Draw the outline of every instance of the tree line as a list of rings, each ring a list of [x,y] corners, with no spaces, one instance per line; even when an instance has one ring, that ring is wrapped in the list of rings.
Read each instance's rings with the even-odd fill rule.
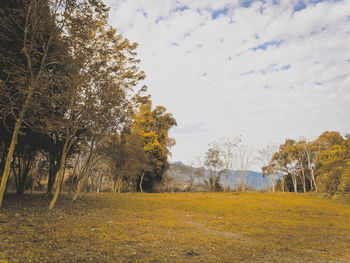
[[[1,179],[0,192],[0,207],[9,181],[14,182],[17,194],[23,194],[29,181],[38,185],[42,179],[47,181],[46,194],[53,197],[49,208],[53,208],[63,186],[69,185],[69,193],[74,192],[73,200],[79,196],[79,192],[90,183],[90,187],[99,188],[106,176],[112,177],[114,191],[118,191],[123,183],[136,191],[150,190],[162,177],[168,166],[167,160],[169,149],[176,142],[167,135],[170,128],[177,124],[175,118],[161,106],[153,107],[150,95],[147,95],[147,87],[141,86],[146,74],[138,68],[139,60],[136,53],[137,44],[129,41],[108,24],[108,14],[109,10],[102,0],[2,0],[0,4],[0,172]]]
[[[196,190],[217,192],[220,191],[240,191],[244,192],[248,187],[246,184],[246,179],[249,167],[252,164],[253,158],[251,149],[246,145],[244,143],[241,136],[234,136],[230,137],[223,137],[210,143],[207,150],[202,157],[200,154],[195,157],[196,160],[188,165],[179,162],[171,165],[167,175],[164,188],[168,191],[191,191]],[[232,178],[232,184],[229,186],[229,178]],[[223,177],[223,183],[220,181]]]
[[[262,176],[268,179],[269,184],[266,190],[298,193],[315,192],[325,193],[330,196],[348,194],[350,190],[350,134],[343,136],[338,132],[334,131],[325,131],[317,139],[310,141],[303,139],[297,140],[287,139],[281,146],[269,145],[258,151],[256,156],[252,156],[252,151],[243,142],[241,136],[225,137],[210,143],[208,148],[203,157],[197,156],[196,161],[186,165],[179,162],[171,165],[166,178],[164,188],[168,191],[224,191],[245,191],[247,187],[246,182],[248,169],[254,162],[262,164]],[[229,186],[229,178],[233,180]]]
[[[295,193],[313,191],[326,193],[330,195],[341,194],[345,194],[350,192],[350,136],[349,134],[344,137],[338,132],[333,131],[329,132],[328,131],[321,134],[317,139],[312,141],[287,139],[276,151],[273,146],[268,146],[260,151],[260,159],[266,163],[262,168],[263,175],[269,177],[273,191],[277,190],[295,192]]]

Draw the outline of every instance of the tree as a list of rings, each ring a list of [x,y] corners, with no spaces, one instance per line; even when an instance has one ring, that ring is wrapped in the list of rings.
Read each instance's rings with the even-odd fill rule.
[[[188,184],[185,190],[189,192],[192,191],[195,184],[195,181],[200,179],[203,178],[204,174],[204,171],[202,167],[194,167],[195,164],[193,162],[189,164],[191,165],[180,165],[179,168],[179,172],[183,175],[181,176],[185,177]]]
[[[338,193],[339,188],[342,175],[347,161],[349,157],[346,153],[346,142],[342,136],[337,132],[331,131],[333,132],[326,131],[319,136],[313,143],[318,149],[317,158],[316,156],[318,162],[316,168],[317,177],[317,181],[320,187],[320,190],[328,193],[332,195]]]
[[[293,140],[287,139],[284,144],[280,145],[279,151],[274,154],[269,165],[263,169],[266,174],[272,173],[277,170],[280,175],[281,173],[283,183],[282,184],[283,191],[285,186],[284,184],[285,180],[290,178],[292,182],[292,188],[296,194],[298,190],[297,180],[299,175],[298,166],[298,162],[295,155],[295,146],[296,142]]]
[[[222,167],[225,173],[224,190],[224,192],[226,192],[228,179],[230,172],[233,168],[234,162],[238,159],[239,153],[239,145],[241,142],[241,138],[242,137],[238,136],[237,137],[227,138],[223,138],[218,141],[213,142],[210,146],[214,149],[219,153],[219,158],[221,159]]]
[[[10,129],[12,134],[4,166],[0,188],[0,207],[1,205],[9,174],[14,152],[23,123],[29,126],[33,126],[37,127],[36,122],[43,123],[43,120],[50,122],[49,118],[42,119],[45,115],[43,109],[45,105],[57,103],[57,98],[52,94],[56,93],[56,89],[61,83],[61,75],[57,72],[63,61],[62,50],[65,55],[62,43],[59,37],[61,33],[61,12],[70,8],[73,1],[65,2],[57,0],[49,2],[42,0],[32,0],[30,1],[2,1],[0,5],[0,37],[2,40],[0,46],[1,53],[0,63],[2,69],[0,75],[0,86],[1,98],[0,109],[2,122],[6,124],[6,118],[10,116],[14,120],[13,125]],[[48,128],[52,125],[38,125],[42,128]]]
[[[296,142],[295,146],[292,148],[294,157],[297,161],[298,165],[299,175],[304,193],[306,193],[307,189],[306,188],[306,180],[307,154],[305,150],[307,144],[305,140],[301,140],[301,141]]]
[[[215,147],[210,147],[207,151],[205,155],[205,160],[204,162],[205,166],[209,171],[208,177],[204,182],[210,191],[220,191],[221,189],[220,180],[221,176],[221,172],[223,165],[219,150]]]
[[[147,156],[143,148],[143,143],[142,138],[137,135],[139,134],[132,133],[130,129],[125,129],[121,134],[114,137],[114,140],[109,148],[111,152],[110,156],[113,167],[113,176],[114,184],[113,191],[120,193],[120,190],[122,181],[128,181],[132,186],[132,190],[137,187],[136,182],[139,174],[142,174],[148,167],[148,163]],[[141,179],[139,185],[141,192],[143,192],[142,185],[142,181]]]
[[[320,148],[317,144],[313,143],[314,142],[307,143],[303,142],[305,143],[302,143],[303,149],[306,156],[308,173],[307,173],[309,178],[311,190],[315,189],[316,192],[318,192],[318,188],[315,175],[315,169],[317,166],[318,159]]]
[[[238,173],[241,189],[242,193],[243,192],[245,191],[246,181],[246,176],[248,169],[249,166],[251,162],[251,153],[249,149],[246,145],[239,145],[238,154],[238,159],[239,163],[238,167],[239,169]]]
[[[70,52],[74,58],[74,67],[78,70],[79,74],[73,86],[71,97],[70,111],[67,116],[66,125],[65,142],[63,149],[61,165],[58,174],[57,183],[63,175],[64,162],[70,149],[77,138],[79,129],[86,129],[86,140],[89,150],[89,156],[86,160],[88,169],[80,177],[77,192],[73,199],[76,199],[82,185],[87,177],[95,162],[97,154],[108,135],[122,130],[124,125],[129,117],[130,94],[140,81],[145,78],[144,73],[138,69],[135,49],[137,44],[131,43],[120,35],[116,35],[116,30],[108,25],[108,10],[102,1],[85,2],[78,11],[65,14],[68,22],[66,40],[70,48]],[[55,195],[50,207],[53,207],[60,189],[56,189]]]
[[[162,181],[162,176],[169,167],[168,158],[169,152],[170,154],[169,148],[175,144],[175,140],[169,137],[168,135],[170,128],[177,125],[176,121],[172,114],[166,112],[166,108],[162,106],[157,106],[153,111],[152,107],[152,103],[149,97],[144,97],[142,102],[140,105],[138,110],[135,114],[133,126],[131,127],[133,133],[137,134],[143,143],[143,149],[147,157],[147,165],[138,178],[138,184],[142,190],[152,190],[153,185]]]
[[[167,188],[167,191],[172,193],[179,187],[180,181],[180,175],[177,171],[176,163],[174,164],[170,164],[168,169],[166,172],[164,180],[165,183]]]
[[[350,193],[350,161],[348,161],[345,169],[344,170],[343,174],[340,181],[339,192],[344,194],[345,193]]]
[[[279,169],[277,165],[278,162],[273,162],[273,157],[278,148],[274,145],[268,145],[262,149],[258,151],[258,156],[257,158],[263,166],[262,165],[261,171],[262,169],[262,174],[264,177],[268,177],[269,180],[272,188],[272,192],[275,192],[275,187],[276,181],[278,177],[278,171]]]

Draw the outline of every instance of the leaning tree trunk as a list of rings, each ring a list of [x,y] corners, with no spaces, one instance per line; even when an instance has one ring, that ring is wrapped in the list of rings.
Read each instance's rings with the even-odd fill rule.
[[[62,150],[61,160],[60,163],[60,167],[58,173],[56,177],[56,188],[54,196],[49,206],[49,209],[53,209],[59,195],[61,186],[61,180],[63,179],[64,173],[65,162],[69,151],[71,147],[73,144],[73,139],[69,138],[69,132],[67,132],[67,137],[65,141],[65,143]]]
[[[60,165],[60,164],[62,157],[62,153],[57,153],[56,155],[51,153],[50,152],[50,157],[49,155],[50,161],[49,174],[47,188],[47,194],[48,196],[52,196],[52,192],[53,188],[56,178]]]
[[[118,189],[117,193],[120,194],[121,192],[121,188],[123,183],[122,178],[121,176],[119,179],[118,177]]]
[[[120,194],[121,190],[122,181],[122,177],[118,176],[118,178],[114,181],[113,190],[113,194],[118,194],[116,193]]]
[[[314,174],[314,170],[312,167],[311,171],[311,175],[312,179],[315,189],[316,192],[318,192],[318,188],[316,182]]]
[[[293,183],[293,186],[295,194],[297,194],[297,179],[296,175],[291,175]]]
[[[94,161],[94,152],[91,150],[90,154],[84,169],[83,168],[82,173],[80,179],[78,183],[77,190],[72,200],[72,201],[76,201],[76,200],[80,193],[80,191],[89,173],[93,167]],[[96,162],[95,163],[96,165]]]
[[[38,82],[44,69],[44,66],[47,60],[48,53],[56,30],[52,30],[46,43],[43,43],[43,54],[42,54],[39,68],[34,68],[32,65],[32,46],[28,45],[29,29],[33,32],[33,37],[36,32],[38,32],[35,24],[31,24],[30,20],[30,16],[38,14],[37,6],[32,7],[31,3],[27,11],[26,19],[24,27],[24,33],[23,46],[22,51],[26,58],[27,68],[26,73],[29,73],[31,77],[30,77],[28,89],[25,91],[26,95],[25,100],[20,111],[17,119],[16,119],[14,128],[8,153],[6,159],[5,165],[1,182],[0,187],[0,206],[1,208],[4,193],[6,189],[7,182],[10,172],[10,166],[13,159],[13,155],[22,123],[24,119],[25,114],[30,104],[36,88]]]
[[[306,181],[305,172],[303,168],[301,168],[302,174],[302,179],[301,177],[302,181],[302,184],[304,193],[306,193]]]
[[[143,183],[144,176],[145,172],[143,170],[142,172],[139,186],[140,188],[141,193],[143,193],[142,183]]]
[[[24,115],[24,111],[22,110],[19,118],[16,120],[15,127],[13,132],[9,150],[7,156],[6,160],[3,174],[0,187],[0,206],[1,208],[4,193],[6,188],[7,182],[10,172],[10,168],[11,162],[12,164],[14,150],[17,143],[17,140],[22,122],[22,119]]]
[[[74,183],[76,176],[76,172],[78,165],[80,157],[80,154],[78,154],[77,159],[74,166],[73,173],[71,177],[70,187],[69,188],[68,195],[69,197],[72,191],[73,191]]]
[[[99,173],[99,174],[96,184],[96,193],[99,193],[101,191],[103,179],[104,174],[103,173]]]

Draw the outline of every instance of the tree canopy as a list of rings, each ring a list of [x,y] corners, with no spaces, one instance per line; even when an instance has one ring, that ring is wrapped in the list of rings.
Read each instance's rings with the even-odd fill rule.
[[[0,126],[1,132],[0,145],[1,155],[0,170],[1,174],[0,205],[7,185],[9,176],[13,173],[16,183],[18,193],[23,193],[32,164],[39,159],[47,165],[48,196],[52,194],[52,189],[55,184],[54,197],[49,207],[53,208],[61,189],[66,173],[66,168],[74,167],[72,183],[76,183],[74,200],[78,197],[80,191],[89,180],[98,164],[104,162],[115,168],[111,170],[120,172],[127,162],[130,170],[142,174],[139,184],[142,191],[142,179],[146,190],[151,189],[153,184],[161,179],[168,166],[169,149],[175,142],[168,135],[169,129],[176,124],[175,118],[161,106],[152,109],[151,96],[140,96],[146,92],[146,87],[140,86],[146,75],[138,66],[139,60],[136,52],[137,44],[129,41],[108,24],[108,14],[109,10],[102,0],[75,0],[69,1],[47,0],[7,0],[0,3]],[[110,158],[106,149],[112,140],[116,140],[117,153]],[[75,159],[77,166],[82,165],[82,170],[73,166]],[[147,99],[140,105],[141,98]],[[129,157],[135,154],[132,162]]]

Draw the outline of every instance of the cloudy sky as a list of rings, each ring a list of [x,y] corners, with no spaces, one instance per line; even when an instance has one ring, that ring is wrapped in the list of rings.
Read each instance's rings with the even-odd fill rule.
[[[178,127],[171,130],[171,136],[175,138],[177,143],[172,150],[172,159],[190,163],[196,154],[204,154],[211,141],[224,137],[242,135],[244,141],[256,150],[270,143],[280,144],[287,138],[297,139],[301,137],[313,139],[326,130],[336,130],[344,134],[350,132],[350,0],[338,1],[303,0],[294,1],[274,0],[253,1],[199,0],[180,1],[164,0],[108,0],[107,4],[111,7],[110,24],[130,40],[139,43],[138,54],[142,62],[140,66],[147,74],[147,84],[155,105],[163,105],[174,115],[178,122]]]

